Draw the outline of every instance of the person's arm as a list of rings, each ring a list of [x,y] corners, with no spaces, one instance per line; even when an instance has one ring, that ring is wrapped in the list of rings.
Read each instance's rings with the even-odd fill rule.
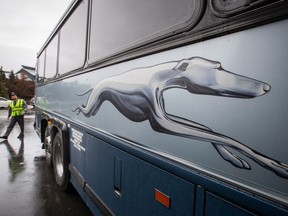
[[[25,100],[23,100],[23,108],[26,109],[27,108],[27,104]]]
[[[9,119],[11,115],[12,111],[10,104],[8,110],[8,115],[7,119]]]
[[[28,107],[26,102],[27,101],[23,100],[23,106],[25,113],[28,111]]]

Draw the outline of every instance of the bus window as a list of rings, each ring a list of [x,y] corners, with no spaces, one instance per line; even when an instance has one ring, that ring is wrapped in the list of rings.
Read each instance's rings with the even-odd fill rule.
[[[38,80],[42,80],[44,77],[45,61],[45,49],[38,58],[37,73],[38,71]]]
[[[78,8],[74,12],[69,18],[63,27],[60,31],[60,37],[59,60],[59,68],[58,73],[61,74],[80,68],[84,65],[85,57],[86,34],[87,22],[87,11],[88,1],[86,0],[79,4]]]
[[[57,64],[57,52],[58,42],[58,38],[57,36],[53,38],[53,39],[50,43],[46,49],[46,57],[45,74],[45,78],[52,78],[56,76]]]
[[[91,32],[90,43],[89,62],[92,62],[101,58],[106,57],[113,52],[122,51],[137,45],[139,45],[167,34],[175,32],[196,22],[200,12],[200,1],[190,0],[169,1],[163,0],[146,1],[134,0],[113,1],[109,0],[104,1],[96,0],[92,0],[92,11]]]

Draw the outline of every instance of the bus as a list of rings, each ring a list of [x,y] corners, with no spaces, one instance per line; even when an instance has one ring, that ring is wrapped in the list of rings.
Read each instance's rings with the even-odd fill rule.
[[[145,1],[135,0],[110,1],[92,0],[73,0],[37,55],[35,127],[45,151],[47,164],[53,168],[57,185],[63,190],[74,187],[94,215],[206,215],[288,215],[288,97],[288,1],[282,0],[149,0]]]

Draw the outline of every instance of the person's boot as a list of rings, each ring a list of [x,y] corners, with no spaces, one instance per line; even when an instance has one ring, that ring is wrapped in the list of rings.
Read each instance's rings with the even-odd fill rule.
[[[20,138],[24,138],[24,134],[20,133],[22,134],[18,134],[20,135],[16,138],[22,139]]]

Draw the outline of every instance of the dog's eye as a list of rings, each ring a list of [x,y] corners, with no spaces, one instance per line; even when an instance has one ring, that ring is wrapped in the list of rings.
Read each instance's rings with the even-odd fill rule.
[[[183,71],[185,71],[187,68],[189,64],[188,63],[185,63],[181,64],[178,68],[178,70]]]

